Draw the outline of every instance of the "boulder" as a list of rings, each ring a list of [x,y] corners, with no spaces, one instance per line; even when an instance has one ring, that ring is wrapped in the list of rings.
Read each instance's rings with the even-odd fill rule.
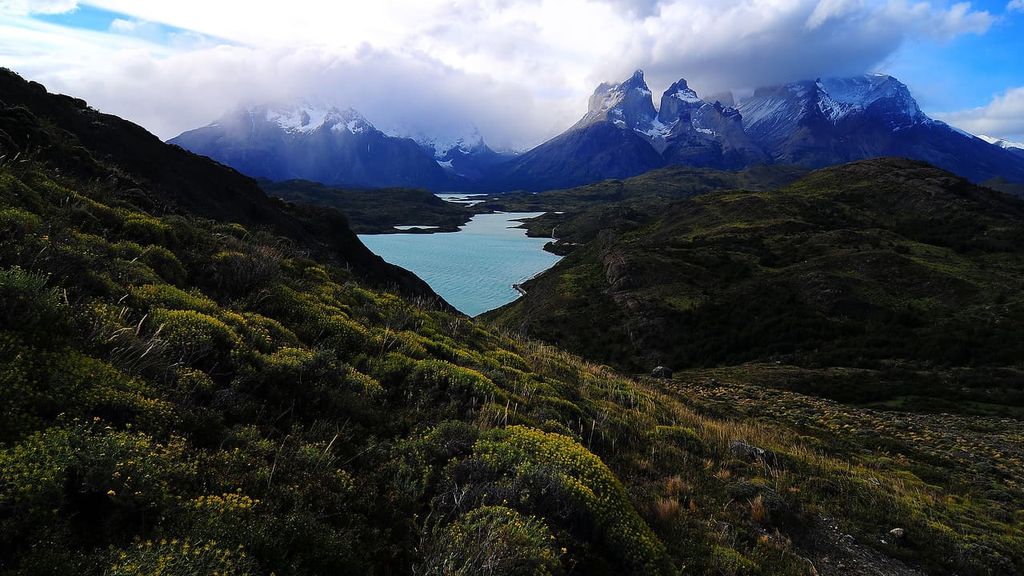
[[[657,366],[652,370],[651,375],[653,378],[664,379],[671,379],[673,375],[673,371],[669,368],[664,366]]]

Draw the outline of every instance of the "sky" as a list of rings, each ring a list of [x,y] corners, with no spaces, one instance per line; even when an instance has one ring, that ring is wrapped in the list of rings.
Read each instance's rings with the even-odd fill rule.
[[[252,0],[0,0],[0,64],[57,91],[84,98],[95,108],[132,120],[165,139],[211,122],[236,106],[308,99],[357,108],[378,128],[447,136],[474,124],[489,144],[498,149],[526,149],[562,132],[586,112],[587,97],[600,82],[622,80],[641,67],[656,96],[681,77],[704,96],[731,89],[740,95],[760,86],[821,77],[875,72],[890,73],[908,85],[926,113],[967,131],[1024,142],[1024,0],[949,2],[934,0],[477,0],[274,1]]]

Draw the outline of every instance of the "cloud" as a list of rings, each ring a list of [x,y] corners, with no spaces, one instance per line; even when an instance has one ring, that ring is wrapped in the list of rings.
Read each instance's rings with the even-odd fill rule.
[[[996,18],[965,3],[950,6],[908,0],[669,0],[435,0],[326,3],[315,0],[289,0],[286,7],[270,2],[179,0],[172,2],[133,0],[90,0],[90,5],[122,15],[109,34],[90,36],[68,28],[43,30],[36,24],[16,26],[21,44],[0,25],[0,57],[20,71],[52,86],[83,97],[102,109],[133,119],[165,138],[210,121],[241,99],[271,99],[313,93],[359,109],[377,125],[416,124],[418,129],[460,119],[477,123],[486,140],[500,146],[528,147],[563,130],[583,114],[588,94],[602,81],[626,78],[636,67],[643,67],[656,94],[683,75],[703,94],[828,75],[870,72],[908,40],[941,42],[960,35],[985,33]],[[186,30],[199,40],[172,41],[152,32],[154,24],[165,30]]]
[[[1005,8],[1009,12],[1017,11],[1024,12],[1024,0],[1010,0]]]
[[[45,14],[49,15],[66,13],[75,10],[78,4],[77,0],[0,0],[0,15],[18,15],[22,16],[32,14]]]
[[[1024,86],[1010,89],[994,97],[986,106],[960,111],[934,115],[938,118],[952,125],[974,134],[983,134],[1013,140],[1024,140]]]

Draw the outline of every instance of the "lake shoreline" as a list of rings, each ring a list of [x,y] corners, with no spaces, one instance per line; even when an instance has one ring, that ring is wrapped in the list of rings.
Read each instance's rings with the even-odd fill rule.
[[[477,316],[513,301],[522,295],[520,286],[557,263],[560,257],[546,250],[547,240],[528,236],[525,221],[540,216],[539,212],[490,212],[474,215],[467,224],[455,232],[424,231],[420,228],[386,234],[360,234],[359,238],[372,251],[390,263],[403,267],[419,276],[456,309],[470,316]]]

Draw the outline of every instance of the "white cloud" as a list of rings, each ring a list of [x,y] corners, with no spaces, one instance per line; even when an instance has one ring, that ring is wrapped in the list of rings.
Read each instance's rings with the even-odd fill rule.
[[[231,0],[178,0],[171,2],[132,0],[92,0],[88,3],[126,16],[105,38],[72,31],[34,30],[26,49],[0,27],[0,61],[53,87],[84,97],[100,108],[136,120],[165,138],[211,120],[240,98],[269,99],[310,91],[358,108],[379,126],[408,121],[423,123],[459,118],[475,121],[488,141],[499,145],[528,146],[561,131],[583,113],[587,96],[598,82],[626,77],[635,67],[644,67],[656,94],[683,75],[703,93],[873,69],[908,39],[940,41],[963,34],[984,34],[995,18],[964,3],[948,6],[909,0],[642,0],[387,0],[327,3],[316,0],[290,0],[285,4]],[[138,31],[142,22],[180,28],[199,36],[170,43]],[[222,38],[228,45],[213,46],[209,38]]]
[[[986,106],[960,111],[934,115],[938,118],[952,125],[974,134],[985,134],[1011,140],[1024,140],[1024,86],[1010,89],[1003,93],[995,96]]]
[[[77,0],[0,0],[0,15],[11,15],[22,16],[32,14],[59,14],[69,12],[77,8],[78,3]]]
[[[1006,7],[1007,12],[1017,11],[1024,12],[1024,0],[1010,0]]]

